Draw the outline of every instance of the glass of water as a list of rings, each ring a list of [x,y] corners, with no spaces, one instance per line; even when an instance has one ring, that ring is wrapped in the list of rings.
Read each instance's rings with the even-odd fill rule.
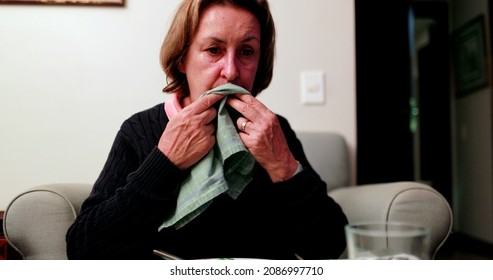
[[[392,260],[408,260],[429,259],[430,233],[429,229],[423,226],[402,223],[386,222],[370,222],[362,223],[348,224],[345,229],[347,244],[348,259],[369,259]]]

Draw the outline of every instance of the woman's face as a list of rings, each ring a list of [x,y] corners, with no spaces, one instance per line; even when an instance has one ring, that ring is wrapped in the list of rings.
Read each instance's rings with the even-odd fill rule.
[[[260,25],[256,17],[245,9],[229,6],[212,5],[204,10],[200,20],[198,30],[179,69],[186,75],[190,91],[190,100],[185,100],[183,105],[194,101],[204,92],[218,86],[228,83],[233,83],[251,91],[254,83],[260,56],[260,40],[261,36]]]

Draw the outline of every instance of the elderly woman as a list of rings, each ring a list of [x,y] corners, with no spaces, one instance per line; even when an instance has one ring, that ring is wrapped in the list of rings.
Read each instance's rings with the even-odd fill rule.
[[[79,215],[67,234],[68,257],[72,259],[149,259],[154,257],[153,250],[158,249],[186,259],[214,258],[313,259],[337,258],[345,248],[344,225],[348,222],[341,209],[326,193],[326,185],[311,167],[295,134],[285,119],[273,113],[254,97],[269,85],[272,77],[275,45],[275,29],[267,0],[184,0],[177,11],[161,50],[161,62],[168,80],[165,92],[172,94],[171,100],[134,115],[124,122],[117,135],[106,163]],[[189,203],[186,198],[180,203],[185,188],[192,188],[192,193],[205,192],[212,188],[208,181],[226,181],[220,176],[208,175],[201,180],[193,176],[200,165],[208,158],[208,154],[219,151],[217,131],[220,125],[218,112],[222,106],[226,107],[236,136],[254,163],[243,186],[232,195],[228,190],[223,190],[185,215],[177,217],[181,212],[180,205]],[[213,91],[222,86],[227,88],[228,95]],[[195,180],[194,184],[207,184],[201,188],[190,187],[189,182]],[[229,178],[225,186],[233,188]]]

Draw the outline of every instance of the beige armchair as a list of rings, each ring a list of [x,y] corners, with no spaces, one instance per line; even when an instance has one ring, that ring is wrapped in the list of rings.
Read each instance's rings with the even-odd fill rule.
[[[339,203],[346,214],[350,222],[367,221],[393,221],[413,223],[428,226],[431,230],[431,244],[430,255],[434,256],[437,251],[447,238],[452,228],[452,214],[449,204],[439,193],[429,186],[414,182],[400,182],[360,186],[347,187],[349,180],[349,163],[346,144],[343,137],[334,133],[299,133],[299,137],[303,144],[308,157],[313,166],[328,184],[328,193]],[[36,187],[20,194],[9,204],[5,212],[3,226],[5,235],[10,244],[19,252],[24,259],[67,259],[66,252],[65,233],[79,212],[81,204],[91,191],[91,184],[53,184]]]
[[[344,137],[336,133],[297,133],[303,145],[306,154],[314,168],[321,176],[327,184],[328,194],[337,201],[345,213],[350,223],[369,221],[378,222],[399,222],[423,225],[429,228],[431,232],[429,255],[434,258],[437,252],[445,242],[452,231],[453,223],[453,215],[449,203],[440,193],[428,185],[417,182],[395,182],[367,185],[349,186],[349,159],[347,147]]]

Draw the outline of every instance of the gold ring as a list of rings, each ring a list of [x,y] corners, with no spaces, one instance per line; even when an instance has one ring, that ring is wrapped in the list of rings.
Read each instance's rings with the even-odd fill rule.
[[[248,121],[244,122],[241,124],[241,130],[244,131],[245,131],[245,129],[248,123]]]

